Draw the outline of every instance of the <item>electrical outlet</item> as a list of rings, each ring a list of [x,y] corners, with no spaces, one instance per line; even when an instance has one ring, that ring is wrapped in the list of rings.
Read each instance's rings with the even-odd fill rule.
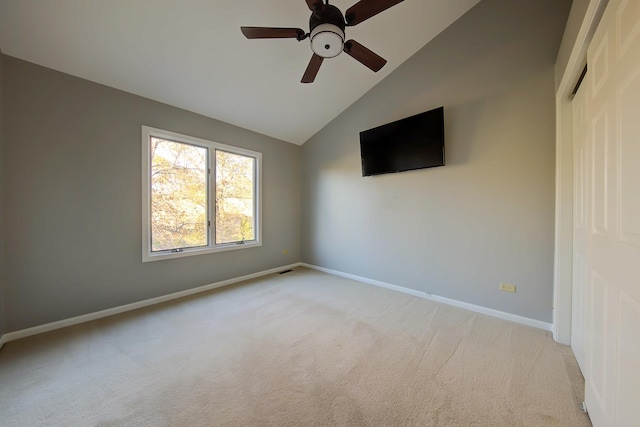
[[[500,283],[500,290],[502,291],[514,293],[516,292],[516,286],[512,284],[504,283]]]
[[[282,251],[283,255],[287,255],[289,254],[289,250],[287,249],[286,249]]]

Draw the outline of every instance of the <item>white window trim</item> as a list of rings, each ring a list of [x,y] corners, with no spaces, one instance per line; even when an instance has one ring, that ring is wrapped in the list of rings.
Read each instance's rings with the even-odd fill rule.
[[[261,205],[262,181],[261,175],[262,165],[262,154],[257,152],[232,146],[143,125],[142,130],[142,262],[162,260],[234,250],[244,249],[262,246],[262,209]],[[237,154],[254,157],[256,161],[254,196],[255,210],[255,228],[254,232],[255,240],[242,243],[216,244],[214,239],[215,219],[215,197],[209,196],[210,206],[211,225],[209,229],[209,245],[205,247],[186,248],[178,252],[160,252],[152,253],[151,248],[151,223],[150,219],[151,189],[150,174],[151,164],[150,137],[154,137],[206,147],[210,149],[210,153],[215,153],[215,150],[221,150]],[[209,188],[212,193],[215,187],[215,161],[210,166],[212,170],[209,176]]]

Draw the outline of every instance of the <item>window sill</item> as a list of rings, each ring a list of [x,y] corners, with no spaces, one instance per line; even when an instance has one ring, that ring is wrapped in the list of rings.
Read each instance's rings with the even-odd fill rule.
[[[185,249],[179,252],[146,253],[143,253],[142,262],[149,262],[170,259],[187,257],[212,253],[223,252],[234,250],[258,247],[262,246],[261,242],[245,242],[247,243],[240,244],[234,243],[203,248]]]

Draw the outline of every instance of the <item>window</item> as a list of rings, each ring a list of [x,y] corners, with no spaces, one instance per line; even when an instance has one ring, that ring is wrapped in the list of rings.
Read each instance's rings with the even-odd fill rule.
[[[261,154],[251,151],[149,127],[142,126],[143,173],[143,262],[220,251],[260,246],[260,230],[259,175],[261,164]]]

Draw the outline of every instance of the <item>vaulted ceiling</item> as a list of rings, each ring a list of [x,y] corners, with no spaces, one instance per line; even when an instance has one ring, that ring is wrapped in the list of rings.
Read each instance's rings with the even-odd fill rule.
[[[312,54],[308,39],[300,42],[294,39],[247,40],[240,31],[240,26],[298,27],[308,31],[310,12],[304,0],[9,0],[0,0],[0,48],[5,54],[220,120],[296,144],[301,145],[480,0],[406,0],[357,26],[347,28],[347,39],[354,39],[386,59],[389,63],[376,74],[346,54],[325,60],[314,83],[303,85],[300,81]],[[357,0],[329,1],[344,12]]]

